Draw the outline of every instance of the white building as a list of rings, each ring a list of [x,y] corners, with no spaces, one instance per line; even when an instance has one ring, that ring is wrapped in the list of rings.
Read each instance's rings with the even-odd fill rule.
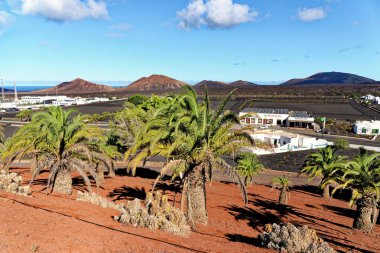
[[[22,97],[21,98],[21,103],[26,104],[42,104],[48,101],[60,100],[64,100],[69,98],[66,96],[24,96]]]
[[[370,94],[360,97],[363,99],[370,100],[374,100],[375,98],[376,97]]]
[[[380,135],[380,121],[376,121],[372,120],[373,121],[356,121],[354,125],[353,126],[353,130],[355,134],[370,135]]]
[[[75,99],[67,98],[68,99],[58,100],[53,101],[53,105],[58,106],[69,106],[74,105],[76,104],[76,100]]]
[[[247,108],[240,112],[239,115],[241,124],[246,125],[284,125],[286,124],[286,120],[289,116],[289,112],[287,109],[257,108]]]
[[[273,126],[275,125],[291,127],[310,128],[314,128],[314,118],[310,114],[305,111],[289,111],[288,109],[262,108],[247,108],[242,111],[239,114],[240,121],[242,125],[269,125]]]
[[[259,155],[263,154],[278,153],[298,151],[307,150],[312,149],[323,148],[329,145],[328,141],[324,139],[319,139],[311,137],[293,134],[282,131],[275,131],[265,130],[250,135],[255,140],[268,144],[273,148],[269,149],[262,149],[254,147],[249,149],[253,152]]]

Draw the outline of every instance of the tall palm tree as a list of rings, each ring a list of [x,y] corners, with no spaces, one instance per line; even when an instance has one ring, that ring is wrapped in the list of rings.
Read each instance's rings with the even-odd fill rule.
[[[264,168],[263,164],[261,164],[258,160],[256,155],[252,153],[244,153],[240,155],[240,157],[237,162],[237,169],[239,174],[244,180],[245,186],[248,186],[249,182],[251,185],[253,181],[253,177],[261,172]]]
[[[367,232],[372,231],[376,223],[378,214],[377,203],[380,198],[380,153],[376,153],[370,154],[366,152],[356,157],[353,161],[348,162],[345,167],[339,168],[331,174],[330,180],[338,183],[339,185],[333,190],[332,195],[338,190],[347,188],[352,190],[352,196],[349,204],[352,205],[356,202],[357,206],[357,214],[354,220],[353,227]],[[336,173],[343,175],[341,176],[335,176]],[[327,180],[325,184],[330,183]]]
[[[211,180],[214,170],[220,170],[237,179],[243,194],[245,203],[247,203],[247,197],[244,183],[236,169],[223,159],[223,155],[230,154],[238,148],[236,143],[240,143],[240,147],[244,144],[251,143],[250,137],[244,133],[231,131],[232,125],[240,123],[235,114],[229,111],[225,111],[225,107],[230,98],[232,93],[220,102],[217,110],[211,110],[210,101],[207,91],[203,103],[199,103],[195,91],[189,86],[185,86],[186,93],[177,97],[154,112],[155,117],[150,120],[138,134],[134,144],[126,153],[126,158],[130,159],[130,165],[134,172],[138,162],[153,156],[158,155],[166,157],[168,161],[161,171],[161,176],[172,168],[178,168],[179,165],[184,164],[185,168],[181,181],[182,195],[181,207],[186,204],[187,215],[192,226],[196,223],[207,224],[208,219],[206,205],[206,181]]]
[[[0,125],[0,154],[2,154],[3,153],[5,149],[4,140],[4,129],[2,125]],[[3,168],[3,159],[1,159],[0,166],[1,171]]]
[[[43,168],[47,168],[50,172],[48,179],[47,188],[53,191],[69,194],[72,192],[72,179],[71,172],[75,170],[80,174],[86,183],[89,191],[91,191],[91,183],[86,173],[90,173],[95,180],[97,180],[95,169],[95,159],[104,161],[108,165],[106,154],[99,151],[102,147],[94,148],[96,145],[96,140],[100,140],[104,137],[103,132],[99,127],[90,126],[86,124],[87,116],[81,115],[76,115],[74,110],[65,111],[60,107],[50,107],[45,111],[34,114],[31,122],[18,130],[15,135],[6,141],[6,151],[2,154],[8,168],[12,161],[25,158],[36,157],[38,166],[34,172],[30,184]]]
[[[337,167],[342,165],[347,157],[337,155],[338,149],[331,146],[319,149],[318,152],[310,154],[305,162],[301,172],[309,175],[309,181],[317,177],[323,177],[321,182],[320,187],[323,191],[323,197],[327,199],[330,198],[330,184],[325,184],[325,182],[329,177],[332,171]]]
[[[280,190],[280,193],[279,197],[278,202],[285,205],[288,203],[289,197],[289,193],[288,192],[291,185],[291,181],[285,176],[281,177],[274,177],[271,182],[272,188],[276,188]]]

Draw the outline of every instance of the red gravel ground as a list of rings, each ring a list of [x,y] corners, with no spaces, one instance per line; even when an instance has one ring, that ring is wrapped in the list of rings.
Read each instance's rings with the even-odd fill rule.
[[[354,212],[347,207],[347,203],[336,199],[325,201],[306,187],[299,187],[291,192],[290,204],[286,207],[281,207],[275,203],[278,193],[266,186],[256,185],[249,187],[249,205],[244,207],[238,188],[233,184],[214,182],[207,187],[208,197],[209,223],[207,227],[200,226],[197,232],[192,232],[187,239],[158,231],[153,231],[143,228],[136,228],[116,222],[111,218],[118,212],[75,200],[76,192],[71,197],[57,194],[48,195],[40,192],[46,180],[42,179],[32,187],[34,191],[31,197],[26,197],[0,192],[0,252],[93,252],[116,253],[151,252],[273,252],[259,247],[257,237],[266,223],[290,221],[299,224],[305,224],[317,230],[318,234],[331,244],[335,249],[345,252],[380,252],[380,227],[377,226],[374,233],[369,235],[351,229]],[[143,177],[119,176],[107,179],[104,189],[95,189],[96,192],[117,202],[135,198],[144,198],[145,191],[149,190],[154,180],[152,175],[147,174]],[[20,169],[15,172],[20,172],[26,180],[29,176],[28,170]],[[79,179],[75,180],[75,190],[84,189]],[[166,193],[173,196],[168,189]]]

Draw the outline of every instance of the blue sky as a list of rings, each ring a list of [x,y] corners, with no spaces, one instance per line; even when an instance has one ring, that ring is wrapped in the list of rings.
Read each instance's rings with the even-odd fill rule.
[[[0,0],[0,78],[7,80],[21,80],[64,81],[79,77],[94,81],[130,81],[152,74],[164,74],[180,80],[189,81],[210,80],[231,81],[239,79],[264,82],[281,81],[296,77],[304,77],[322,71],[339,71],[353,73],[380,80],[380,1],[376,0],[112,0],[105,1],[91,0]]]

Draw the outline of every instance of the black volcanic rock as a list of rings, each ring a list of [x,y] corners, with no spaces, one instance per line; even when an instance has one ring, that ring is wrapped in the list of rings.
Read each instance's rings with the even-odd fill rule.
[[[292,79],[288,81],[281,84],[282,85],[329,85],[362,84],[367,84],[376,83],[376,81],[368,78],[353,74],[348,73],[336,72],[322,72],[313,75],[309,77],[301,79]]]

